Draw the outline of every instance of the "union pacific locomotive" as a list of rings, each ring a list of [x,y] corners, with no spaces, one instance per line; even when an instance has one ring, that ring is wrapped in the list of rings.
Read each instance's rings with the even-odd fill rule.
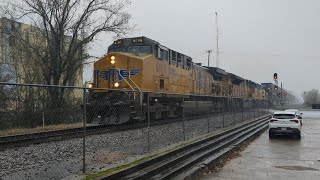
[[[214,113],[228,110],[227,104],[231,104],[233,108],[239,108],[245,106],[242,99],[266,99],[266,93],[260,85],[218,68],[201,66],[201,64],[193,62],[191,57],[168,48],[153,40],[146,37],[136,37],[116,40],[108,49],[108,53],[94,64],[94,80],[91,87],[87,105],[87,121],[90,122],[98,116],[111,122],[120,123],[131,121],[144,121],[149,111],[151,119],[161,119],[181,116],[183,110],[187,115],[211,112]]]

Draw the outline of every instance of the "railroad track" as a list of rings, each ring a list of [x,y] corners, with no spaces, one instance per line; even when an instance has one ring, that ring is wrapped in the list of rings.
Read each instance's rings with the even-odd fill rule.
[[[86,130],[86,134],[93,134],[93,132],[98,133],[106,129],[106,126],[102,125],[98,125],[100,126],[90,126],[85,129],[81,127],[82,128],[71,128],[59,130],[55,130],[42,132],[38,132],[25,134],[6,136],[4,136],[0,137],[0,150],[12,147],[17,147],[31,144],[35,144],[53,141],[71,138],[74,138],[83,136]]]
[[[36,144],[67,139],[73,138],[84,137],[84,135],[93,135],[97,134],[117,132],[136,129],[147,127],[147,122],[139,122],[141,123],[129,124],[123,124],[119,125],[115,124],[109,124],[92,126],[88,126],[84,129],[83,127],[76,128],[72,128],[60,130],[56,130],[41,132],[30,133],[17,135],[5,136],[0,137],[0,150],[14,147],[18,147],[32,144]],[[172,119],[159,121],[155,121],[150,125],[153,127],[176,122],[182,121],[182,118],[174,118]],[[208,117],[204,116],[193,116],[191,117],[186,117],[184,121],[189,121]],[[214,114],[217,115],[223,115],[221,114]]]
[[[187,177],[191,179],[196,178],[192,176],[198,172],[205,165],[211,165],[218,162],[218,160],[224,156],[239,144],[266,129],[268,125],[268,116],[266,116],[257,120],[246,123],[240,126],[203,140],[197,142],[172,151],[141,163],[132,167],[127,168],[112,174],[99,178],[103,179],[170,179],[174,178],[179,179],[183,179]]]

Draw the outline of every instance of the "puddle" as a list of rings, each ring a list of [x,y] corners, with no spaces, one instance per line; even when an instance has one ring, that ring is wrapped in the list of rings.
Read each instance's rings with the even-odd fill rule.
[[[274,166],[274,167],[287,170],[290,170],[303,171],[309,170],[314,171],[320,171],[317,169],[309,167],[297,166]]]

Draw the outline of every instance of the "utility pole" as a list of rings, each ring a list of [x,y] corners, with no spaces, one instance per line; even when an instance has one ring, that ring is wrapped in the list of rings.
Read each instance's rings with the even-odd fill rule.
[[[208,53],[208,67],[210,67],[210,53],[212,53],[212,50],[207,50],[206,53]]]
[[[283,100],[283,92],[282,81],[281,84],[281,88],[280,95],[281,93],[280,98],[280,99],[282,106],[284,105]]]
[[[216,66],[218,69],[219,65],[219,35],[218,20],[218,16],[217,12],[215,12],[216,18]]]

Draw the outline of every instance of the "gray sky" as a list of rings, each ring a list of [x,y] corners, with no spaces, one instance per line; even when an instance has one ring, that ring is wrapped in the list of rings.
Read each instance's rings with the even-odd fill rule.
[[[131,36],[146,36],[157,41],[170,48],[192,57],[195,62],[207,63],[207,54],[204,52],[208,49],[216,50],[216,28],[214,11],[218,12],[219,18],[219,26],[220,68],[254,81],[258,83],[272,81],[273,72],[278,72],[279,80],[283,82],[285,88],[301,94],[302,91],[314,88],[320,89],[320,81],[316,78],[320,77],[320,39],[320,1],[315,0],[198,0],[134,0],[128,10],[133,16],[132,23],[137,24],[137,30]],[[103,37],[92,46],[92,55],[101,56],[106,53],[108,45],[112,44],[112,38]],[[90,80],[92,72],[88,67],[85,79]],[[211,66],[216,66],[216,59],[214,55],[211,59]]]

